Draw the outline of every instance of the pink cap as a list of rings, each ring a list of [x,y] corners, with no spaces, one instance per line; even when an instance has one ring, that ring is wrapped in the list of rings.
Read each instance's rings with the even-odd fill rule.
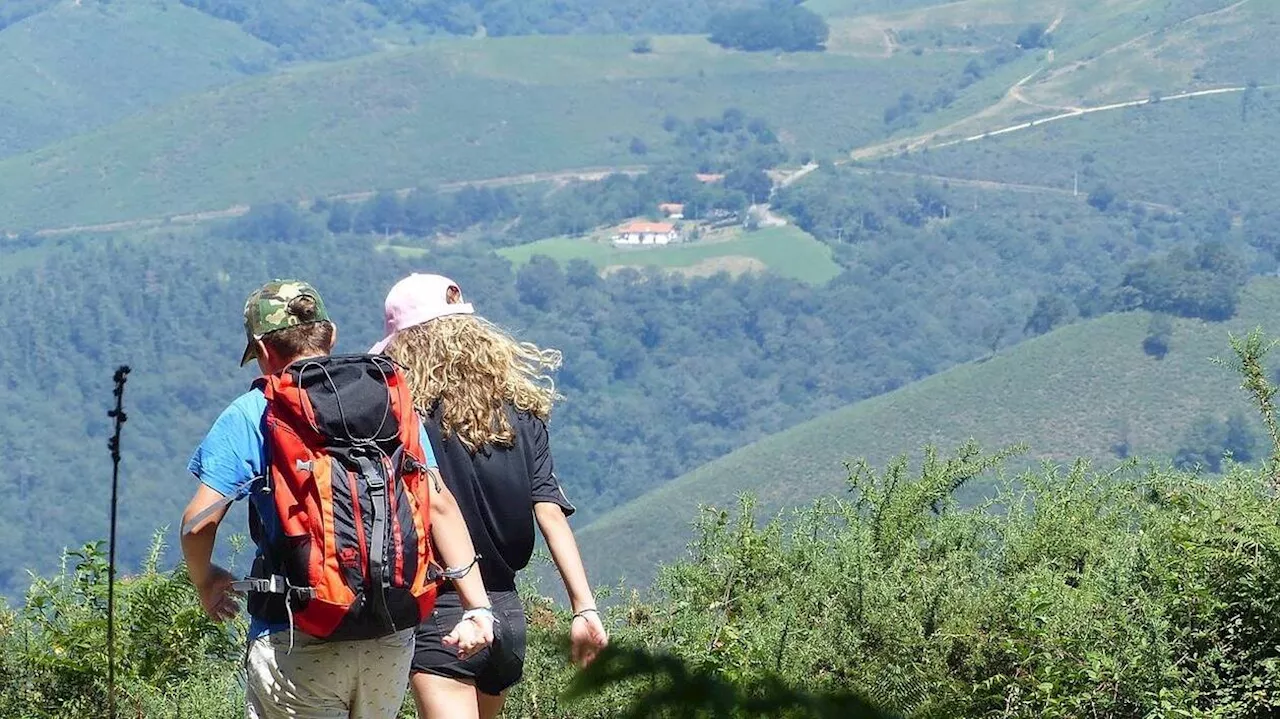
[[[461,290],[455,281],[441,275],[414,273],[398,282],[389,292],[384,303],[386,336],[369,350],[370,354],[381,354],[394,338],[397,332],[446,316],[461,314],[474,314],[474,307],[468,303],[448,303],[448,293],[450,289],[457,290],[460,296]]]

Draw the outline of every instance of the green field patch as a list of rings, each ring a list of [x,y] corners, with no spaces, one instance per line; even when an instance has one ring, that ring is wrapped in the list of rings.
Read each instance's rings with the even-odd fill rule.
[[[840,268],[833,260],[830,248],[798,228],[788,226],[764,228],[753,232],[736,233],[725,239],[705,240],[654,247],[615,247],[605,240],[561,237],[499,250],[500,254],[517,265],[524,265],[535,255],[542,254],[563,263],[576,259],[585,260],[603,269],[625,267],[696,268],[718,258],[748,258],[756,260],[778,274],[813,284],[825,283],[840,273]],[[751,263],[728,262],[723,269],[732,273],[739,268],[752,269]]]

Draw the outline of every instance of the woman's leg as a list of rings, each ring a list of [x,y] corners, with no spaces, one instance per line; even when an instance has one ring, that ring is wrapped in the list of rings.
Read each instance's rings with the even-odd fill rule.
[[[479,719],[496,719],[502,711],[504,704],[507,692],[505,691],[496,696],[486,694],[481,692],[477,692],[479,713]]]
[[[418,719],[480,719],[478,694],[473,685],[459,680],[420,672],[416,672],[411,676],[411,687],[414,697]]]

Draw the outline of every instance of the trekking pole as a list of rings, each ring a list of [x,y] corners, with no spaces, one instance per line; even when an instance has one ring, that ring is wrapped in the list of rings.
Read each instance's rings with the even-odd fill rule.
[[[121,428],[127,418],[123,410],[123,394],[130,367],[121,365],[114,373],[114,384],[115,408],[107,413],[114,421],[114,433],[108,443],[113,465],[111,494],[109,548],[107,649],[108,653],[108,716],[112,719],[117,719],[114,674],[115,665],[114,654],[114,593],[118,491]]]

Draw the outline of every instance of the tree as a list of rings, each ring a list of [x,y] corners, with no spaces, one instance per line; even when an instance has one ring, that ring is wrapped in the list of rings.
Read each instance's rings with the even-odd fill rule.
[[[1239,411],[1235,411],[1224,421],[1214,417],[1206,416],[1199,418],[1190,429],[1175,457],[1175,465],[1181,469],[1192,469],[1199,466],[1215,473],[1222,471],[1222,459],[1228,454],[1234,462],[1242,464],[1250,463],[1257,457],[1259,438],[1245,415]]]
[[[544,255],[534,255],[531,259],[518,273],[516,279],[516,288],[521,302],[546,310],[564,290],[567,278],[558,262]]]
[[[340,200],[331,204],[329,208],[329,213],[326,225],[328,230],[333,233],[338,234],[346,233],[352,231],[355,215],[351,206],[348,202]]]
[[[1226,443],[1227,429],[1225,423],[1213,417],[1205,416],[1197,419],[1184,438],[1182,445],[1176,453],[1174,459],[1175,466],[1182,470],[1193,470],[1200,466],[1216,474],[1220,471],[1222,457]]]
[[[363,205],[357,214],[354,224],[354,228],[357,232],[366,233],[387,234],[401,231],[404,221],[404,211],[403,204],[399,196],[393,192],[386,190],[379,192],[368,202]]]
[[[647,54],[651,53],[653,49],[651,39],[647,37],[641,37],[634,40],[631,50],[634,54]]]
[[[1152,313],[1148,325],[1147,334],[1142,346],[1145,353],[1159,360],[1164,358],[1168,353],[1173,330],[1172,319],[1165,313]]]
[[[1111,450],[1117,459],[1124,460],[1130,456],[1132,451],[1131,430],[1128,419],[1122,418],[1117,428],[1114,442],[1112,443]]]
[[[749,197],[753,202],[758,203],[767,201],[772,190],[772,181],[762,170],[753,170],[735,169],[727,173],[723,181],[725,189],[740,191]]]
[[[449,203],[431,188],[419,188],[410,193],[403,202],[403,223],[406,230],[417,235],[428,236],[435,234],[440,226],[447,223],[451,215],[456,217],[457,212],[449,212],[457,208],[450,208]]]
[[[1187,317],[1197,317],[1219,322],[1234,316],[1247,275],[1247,269],[1242,259],[1223,242],[1215,240],[1198,244],[1191,252],[1181,247],[1160,258],[1152,258],[1131,266],[1122,280],[1118,296],[1132,296],[1140,306],[1156,312],[1165,312]]]
[[[638,137],[633,137],[630,143],[629,148],[630,154],[641,156],[648,154],[648,147],[644,140]]]
[[[1035,306],[1024,327],[1024,333],[1030,336],[1038,336],[1046,333],[1068,320],[1071,312],[1070,306],[1066,299],[1059,295],[1043,295],[1038,298]]]
[[[1259,84],[1256,79],[1250,79],[1247,83],[1246,87],[1241,97],[1241,122],[1247,122],[1248,118],[1248,111],[1252,106],[1258,90]]]
[[[1025,50],[1046,47],[1049,45],[1050,36],[1046,32],[1046,26],[1040,23],[1036,23],[1028,26],[1021,31],[1016,40],[1016,45],[1021,49]]]
[[[750,51],[781,50],[789,52],[822,50],[829,35],[829,28],[822,18],[806,8],[791,3],[775,1],[762,8],[750,8],[717,13],[708,21],[707,30],[711,42],[729,48]]]
[[[289,243],[303,242],[314,237],[317,233],[316,229],[307,218],[291,203],[272,203],[270,204],[253,206],[246,215],[233,221],[229,228],[229,234],[237,239],[255,239],[272,240]]]
[[[963,70],[963,76],[968,81],[963,84],[967,85],[982,79],[985,73],[984,69],[981,63],[976,57],[968,61]]]
[[[1089,194],[1087,198],[1088,204],[1099,210],[1104,212],[1108,210],[1114,202],[1116,198],[1116,194],[1111,188],[1104,184],[1100,184],[1093,189]]]

